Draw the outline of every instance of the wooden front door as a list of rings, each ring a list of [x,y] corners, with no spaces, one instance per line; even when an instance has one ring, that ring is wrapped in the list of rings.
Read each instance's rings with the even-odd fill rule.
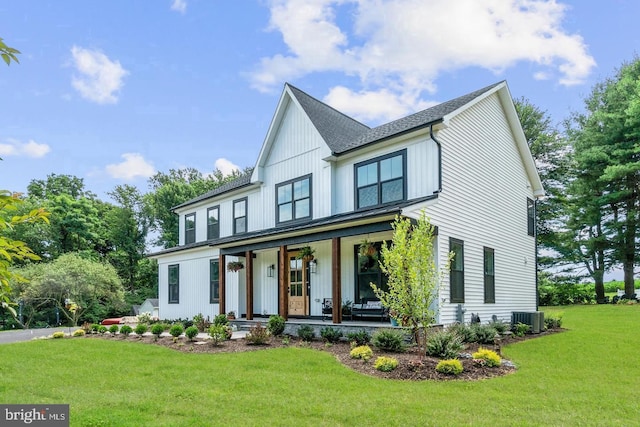
[[[289,295],[288,302],[288,312],[289,316],[309,316],[309,311],[308,288],[307,262],[296,258],[298,252],[288,252],[289,269],[288,288]]]

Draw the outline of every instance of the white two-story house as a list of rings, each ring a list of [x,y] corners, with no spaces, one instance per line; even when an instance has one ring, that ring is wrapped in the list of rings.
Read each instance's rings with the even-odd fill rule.
[[[385,278],[375,263],[362,263],[357,250],[364,239],[374,243],[376,248],[392,238],[392,223],[396,215],[417,219],[423,210],[437,228],[436,253],[441,266],[451,251],[456,255],[440,291],[438,323],[446,324],[459,320],[469,321],[470,313],[479,313],[484,322],[494,315],[509,321],[512,311],[536,311],[536,282],[535,199],[543,195],[543,189],[505,81],[501,82],[372,129],[286,83],[252,173],[173,208],[180,219],[180,245],[150,255],[159,262],[159,313],[161,318],[190,318],[199,313],[210,317],[231,311],[246,319],[280,313],[283,317],[321,317],[323,300],[363,302],[374,298],[369,282],[385,285]],[[315,249],[315,259],[310,262],[295,257],[305,245]],[[234,272],[227,269],[229,261],[241,261],[244,268]],[[333,323],[342,322],[341,310],[333,310]]]

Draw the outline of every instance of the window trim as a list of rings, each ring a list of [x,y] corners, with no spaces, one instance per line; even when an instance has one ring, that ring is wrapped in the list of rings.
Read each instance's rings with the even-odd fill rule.
[[[233,235],[247,233],[248,229],[248,200],[247,196],[242,198],[233,200],[232,204],[233,216]],[[236,204],[241,203],[239,202],[244,202],[245,208],[245,215],[242,217],[236,217]],[[237,231],[237,225],[236,221],[241,218],[245,218],[245,227],[244,231]]]
[[[308,174],[303,176],[282,182],[275,185],[275,198],[274,196],[275,205],[276,225],[289,224],[303,222],[313,218],[313,206],[312,202],[313,198],[312,185],[312,174]],[[309,215],[299,218],[295,217],[295,204],[297,200],[294,197],[293,186],[296,182],[301,182],[306,180],[309,180],[309,197],[308,195],[309,205]],[[291,186],[292,194],[291,205],[292,203],[292,219],[281,221],[280,218],[280,207],[281,205],[278,200],[278,189],[285,186]],[[305,200],[308,198],[297,199],[299,200]]]
[[[184,239],[185,237],[185,244],[189,244],[197,242],[196,241],[196,212],[191,212],[193,213],[185,214],[184,220],[185,234]],[[189,217],[193,217],[193,226],[192,230],[187,228],[188,219]],[[191,236],[191,239],[189,239],[189,236]]]
[[[527,196],[527,234],[530,236],[535,236],[536,228],[536,220],[535,222],[536,210],[535,201]]]
[[[461,249],[460,254],[462,258],[462,270],[455,270],[455,276],[454,273],[454,265],[453,258],[450,267],[449,282],[450,292],[450,299],[451,303],[465,303],[464,268],[464,241],[450,237],[449,240],[449,252],[453,252],[454,245],[459,245]],[[461,297],[455,296],[454,298],[454,280],[460,279],[460,284],[456,283],[455,285],[460,287],[460,293]],[[457,257],[458,253],[455,254]]]
[[[218,258],[210,259],[210,275],[209,282],[210,304],[219,303],[219,295],[220,273],[220,267]],[[213,275],[213,265],[218,263],[218,275],[217,280],[214,280]],[[216,284],[218,293],[216,298],[215,295],[214,289],[216,289]]]
[[[484,303],[495,303],[495,249],[487,247],[483,247],[483,260],[484,294]],[[491,274],[487,270],[487,263],[488,259],[486,255],[491,254]]]
[[[354,195],[355,211],[364,210],[396,203],[407,199],[407,149],[403,149],[398,151],[360,162],[354,164]],[[382,184],[389,181],[381,181],[380,174],[380,163],[384,160],[399,156],[401,156],[402,162],[402,190],[403,194],[401,199],[391,201],[384,203],[382,201]],[[364,207],[360,207],[358,179],[358,168],[369,165],[377,162],[377,183],[366,185],[370,186],[376,185],[377,191],[378,203],[374,205]]]
[[[168,304],[179,304],[180,282],[180,264],[172,264],[168,266],[168,274],[167,278],[168,288]],[[177,271],[176,278],[177,276],[177,282],[173,284],[171,282],[171,271],[174,267]],[[176,300],[172,299],[172,292],[171,290],[174,285],[177,289],[175,293],[176,295]]]
[[[220,237],[220,207],[221,206],[217,205],[207,209],[207,240],[215,239],[219,239]],[[215,234],[211,232],[212,226],[213,225],[209,224],[210,213],[215,210],[217,211],[217,223],[215,226],[215,232],[216,230],[215,236],[212,236],[212,234]]]

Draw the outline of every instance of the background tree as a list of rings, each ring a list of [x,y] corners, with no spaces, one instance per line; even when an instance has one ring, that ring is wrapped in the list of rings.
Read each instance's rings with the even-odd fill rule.
[[[41,263],[22,267],[18,272],[30,281],[16,286],[19,291],[18,297],[24,301],[26,306],[47,306],[56,307],[64,318],[68,319],[73,326],[77,325],[79,320],[91,322],[96,322],[109,316],[118,314],[126,310],[124,300],[124,290],[117,272],[110,264],[83,258],[77,254],[66,254],[49,263]]]
[[[414,226],[411,219],[397,217],[392,225],[394,232],[390,247],[383,243],[381,250],[380,268],[388,278],[388,292],[371,283],[374,292],[385,307],[389,308],[390,314],[400,321],[402,325],[411,329],[417,342],[424,344],[425,340],[420,338],[420,334],[424,339],[428,328],[435,320],[440,285],[443,274],[449,267],[450,256],[445,266],[438,270],[434,254],[434,228],[429,222],[423,212]]]

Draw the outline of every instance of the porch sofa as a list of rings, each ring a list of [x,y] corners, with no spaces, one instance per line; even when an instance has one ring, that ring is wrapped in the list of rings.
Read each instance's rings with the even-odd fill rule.
[[[378,318],[382,321],[388,320],[388,310],[384,307],[382,305],[381,301],[377,300],[369,300],[363,299],[361,303],[354,303],[352,306],[352,315],[354,318],[358,317],[362,318],[371,317]]]

